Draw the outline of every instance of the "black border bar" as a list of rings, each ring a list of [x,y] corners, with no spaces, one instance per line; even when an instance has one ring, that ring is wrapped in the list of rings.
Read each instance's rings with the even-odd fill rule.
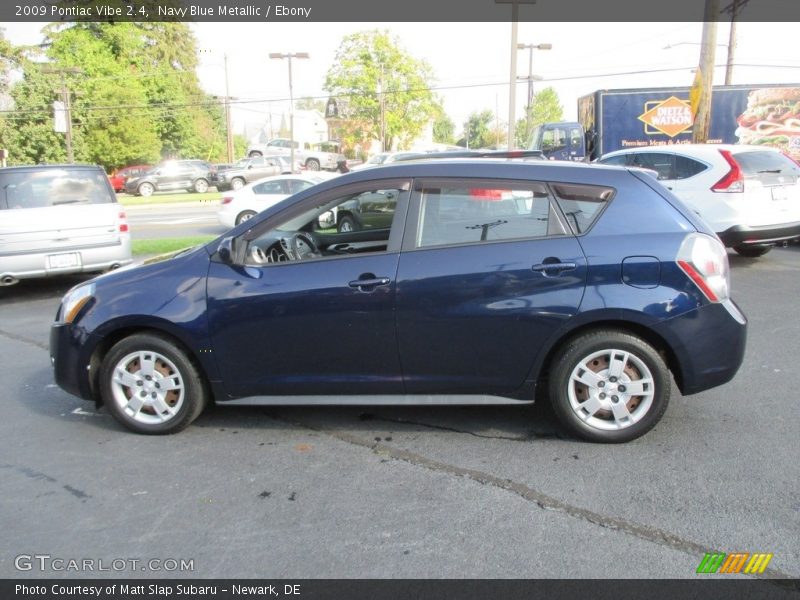
[[[58,22],[87,21],[268,22],[507,22],[511,20],[512,4],[517,3],[519,15],[518,20],[524,22],[596,22],[598,26],[596,39],[576,41],[586,46],[588,56],[592,48],[616,41],[603,39],[603,22],[698,22],[703,20],[704,0],[434,0],[408,0],[389,2],[378,0],[3,0],[0,4],[0,21]],[[800,22],[800,3],[796,0],[736,0],[737,20],[757,22]],[[734,0],[719,0],[718,22],[729,22]],[[443,32],[442,40],[446,45],[447,33]]]

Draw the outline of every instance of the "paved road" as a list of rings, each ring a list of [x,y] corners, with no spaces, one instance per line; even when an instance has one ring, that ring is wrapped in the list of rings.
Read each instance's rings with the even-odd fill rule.
[[[184,237],[202,235],[218,235],[224,233],[227,229],[218,223],[216,215],[219,208],[219,201],[207,201],[172,204],[129,206],[125,208],[128,218],[132,239],[156,239],[174,237]]]
[[[43,573],[15,571],[14,556],[40,552],[67,559],[193,559],[193,573],[124,570],[109,575],[231,577],[442,577],[517,578],[540,577],[692,577],[705,551],[774,552],[768,575],[800,577],[800,462],[797,458],[797,353],[800,325],[797,315],[800,245],[751,261],[732,256],[734,296],[751,321],[745,364],[732,384],[685,399],[676,391],[662,423],[642,439],[618,447],[582,443],[562,436],[547,406],[490,408],[214,408],[181,434],[164,438],[127,434],[106,414],[54,387],[47,355],[47,330],[61,293],[80,278],[26,284],[0,290],[0,407],[0,531],[0,577],[37,577]]]

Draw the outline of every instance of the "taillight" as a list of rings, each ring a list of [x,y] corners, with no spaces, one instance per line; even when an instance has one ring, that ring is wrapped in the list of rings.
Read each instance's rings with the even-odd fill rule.
[[[224,205],[229,203],[233,201],[233,196],[224,196],[222,199],[221,203]]]
[[[129,227],[126,221],[126,214],[123,210],[118,213],[119,225],[119,232],[123,233],[129,231]]]
[[[730,168],[729,172],[721,179],[710,188],[715,192],[744,192],[744,176],[738,163],[733,157],[730,151],[726,150],[718,150],[728,164]]]
[[[706,235],[698,234],[692,234],[686,237],[679,250],[676,261],[679,266],[711,302],[721,302],[729,298],[729,268],[727,254],[724,247],[719,240]]]

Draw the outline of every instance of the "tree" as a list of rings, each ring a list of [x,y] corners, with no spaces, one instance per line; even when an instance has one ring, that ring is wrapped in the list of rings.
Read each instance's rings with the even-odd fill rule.
[[[494,116],[493,112],[487,109],[480,112],[474,112],[469,115],[467,123],[465,125],[464,136],[456,144],[467,147],[471,149],[486,148],[496,144],[496,132],[491,126]]]
[[[306,97],[295,100],[295,110],[315,110],[324,115],[326,104],[323,100],[317,98]]]
[[[433,141],[438,143],[449,144],[453,144],[455,139],[455,125],[451,119],[445,114],[441,113],[438,118],[434,121],[433,128]]]
[[[381,140],[383,148],[407,147],[442,109],[430,89],[433,80],[432,69],[424,60],[416,59],[401,48],[398,40],[386,31],[372,30],[346,36],[337,51],[334,63],[327,72],[324,89],[337,99],[341,124],[341,138],[345,146],[368,145],[371,140]]]
[[[516,133],[516,146],[520,148],[527,148],[529,144],[531,134],[534,127],[547,122],[557,122],[563,120],[563,107],[560,102],[558,95],[554,88],[548,87],[533,95],[532,103],[526,116],[521,119],[517,122]]]

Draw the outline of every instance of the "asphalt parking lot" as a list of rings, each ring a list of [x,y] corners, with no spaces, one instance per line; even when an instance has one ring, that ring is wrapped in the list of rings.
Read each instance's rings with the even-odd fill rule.
[[[213,408],[178,436],[146,437],[125,432],[106,412],[63,392],[53,384],[47,349],[48,329],[62,294],[82,277],[34,282],[0,290],[0,405],[4,408],[0,428],[0,577],[221,577],[252,578],[693,578],[705,551],[774,553],[764,577],[800,577],[800,465],[797,448],[800,246],[795,245],[754,260],[731,255],[733,296],[750,320],[745,363],[733,383],[684,399],[675,388],[664,420],[644,438],[617,447],[582,443],[562,435],[548,407],[541,402],[531,407],[343,408]],[[20,555],[46,555],[67,560],[124,561],[124,568],[101,572],[55,572],[51,569],[18,570]],[[167,560],[191,561],[192,570],[164,570]]]

